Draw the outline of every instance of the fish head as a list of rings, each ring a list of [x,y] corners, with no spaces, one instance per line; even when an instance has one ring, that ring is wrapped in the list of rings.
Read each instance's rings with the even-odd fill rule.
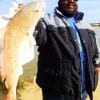
[[[24,7],[23,8],[22,10],[21,8],[21,12],[24,14],[21,14],[25,16],[24,17],[25,21],[24,19],[25,22],[29,27],[34,27],[34,29],[36,25],[40,18],[43,17],[44,13],[45,15],[45,4],[44,0],[37,0],[39,1],[35,1],[28,4]],[[32,25],[33,25],[34,26],[32,26]]]

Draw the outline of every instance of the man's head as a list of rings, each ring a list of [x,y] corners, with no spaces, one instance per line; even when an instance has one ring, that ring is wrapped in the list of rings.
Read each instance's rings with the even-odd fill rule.
[[[65,16],[70,17],[74,16],[77,11],[78,6],[77,3],[78,0],[58,0],[58,8]]]

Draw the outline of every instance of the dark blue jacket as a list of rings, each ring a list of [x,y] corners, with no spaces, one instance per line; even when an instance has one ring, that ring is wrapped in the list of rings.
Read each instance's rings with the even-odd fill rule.
[[[55,13],[53,14],[48,14],[43,17],[38,23],[36,29],[37,30],[36,35],[36,40],[38,47],[39,45],[38,52],[39,50],[38,63],[37,82],[38,85],[42,88],[48,89],[54,92],[65,94],[75,97],[75,100],[81,100],[81,63],[80,59],[78,45],[77,47],[76,41],[73,36],[73,31],[72,27],[70,27],[66,19],[59,11],[55,10]],[[87,56],[86,69],[86,89],[92,99],[92,91],[96,89],[98,79],[97,78],[97,73],[95,70],[96,67],[100,65],[100,64],[96,62],[96,59],[98,59],[98,50],[96,45],[95,34],[91,27],[87,24],[82,22],[83,14],[83,13],[76,12],[78,13],[75,15],[75,19],[77,24],[78,29],[79,27],[80,36],[81,40],[86,51]]]

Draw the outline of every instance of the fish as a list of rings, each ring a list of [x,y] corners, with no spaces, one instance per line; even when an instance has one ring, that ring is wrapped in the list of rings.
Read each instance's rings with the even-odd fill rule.
[[[3,51],[3,40],[4,40],[4,34],[6,29],[6,27],[11,18],[24,6],[22,3],[18,3],[18,4],[17,3],[13,1],[11,2],[12,6],[9,9],[8,15],[2,15],[0,16],[0,81],[1,81],[1,77],[2,77],[2,80],[5,75],[5,70],[3,66],[3,54],[2,51]],[[2,76],[1,75],[2,75]]]
[[[38,22],[41,17],[43,17],[43,16],[45,12],[45,1],[43,0],[37,0],[39,1],[34,1],[26,5],[13,16],[9,22],[6,28],[4,36],[3,54],[3,66],[5,70],[5,76],[3,78],[4,82],[5,80],[5,85],[8,90],[8,92],[6,96],[6,100],[16,100],[16,89],[19,77],[22,75],[22,70],[23,72],[22,66],[33,59],[34,59],[34,45],[36,45],[36,42],[34,36],[33,38],[33,33]]]

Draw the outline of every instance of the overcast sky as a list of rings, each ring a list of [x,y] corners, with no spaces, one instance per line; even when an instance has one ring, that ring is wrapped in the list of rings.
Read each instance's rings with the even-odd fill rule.
[[[89,22],[100,22],[100,0],[79,0],[78,5],[79,3],[79,10],[84,12],[85,14],[85,18],[84,19]],[[21,3],[26,4],[32,1],[35,1],[33,0],[0,0],[0,15],[8,14],[9,8],[11,5],[11,1],[16,1],[17,3]],[[56,5],[57,5],[57,0],[45,0],[46,2],[46,12],[50,12],[51,13]]]

